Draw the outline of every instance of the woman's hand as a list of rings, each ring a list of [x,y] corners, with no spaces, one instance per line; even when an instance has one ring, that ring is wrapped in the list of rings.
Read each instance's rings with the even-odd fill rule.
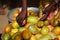
[[[24,20],[27,16],[27,0],[22,0],[22,10],[17,17],[18,18],[16,18],[19,25],[21,26],[25,25],[23,23]]]
[[[26,17],[26,12],[22,11],[21,11],[19,15],[16,17],[18,18],[16,18],[19,25],[22,26],[24,25],[23,22]]]

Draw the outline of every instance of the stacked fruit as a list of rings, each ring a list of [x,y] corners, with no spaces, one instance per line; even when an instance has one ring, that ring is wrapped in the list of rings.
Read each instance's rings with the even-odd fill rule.
[[[4,29],[4,33],[2,37],[3,40],[60,40],[60,23],[59,25],[60,21],[57,19],[53,19],[49,21],[50,20],[40,21],[38,16],[35,15],[31,16],[33,15],[29,15],[27,18],[27,24],[25,26],[21,27],[19,26],[16,20],[13,20],[12,23],[8,24]],[[34,13],[33,12],[33,14],[34,14]]]

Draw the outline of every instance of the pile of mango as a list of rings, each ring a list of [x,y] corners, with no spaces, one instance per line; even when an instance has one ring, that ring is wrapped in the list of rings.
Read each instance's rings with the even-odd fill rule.
[[[59,18],[57,19],[54,18],[49,21],[49,20],[42,21],[38,19],[40,18],[32,11],[28,11],[32,13],[33,14],[28,15],[27,20],[27,24],[24,26],[23,27],[19,26],[16,20],[16,19],[11,22],[12,23],[7,24],[5,28],[4,27],[4,31],[2,37],[3,40],[60,40],[60,23]],[[13,16],[15,17],[13,18],[16,18],[18,14],[19,13],[15,13]],[[25,23],[25,21],[22,22]]]

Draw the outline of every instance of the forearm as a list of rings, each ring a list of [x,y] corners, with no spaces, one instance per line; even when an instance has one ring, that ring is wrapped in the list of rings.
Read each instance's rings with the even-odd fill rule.
[[[27,10],[27,0],[22,0],[22,10],[25,11]]]

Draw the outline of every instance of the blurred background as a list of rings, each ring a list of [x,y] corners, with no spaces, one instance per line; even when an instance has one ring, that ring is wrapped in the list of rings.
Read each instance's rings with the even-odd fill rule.
[[[20,3],[22,3],[21,0],[0,0],[0,5],[7,5],[12,8],[19,7],[21,7],[22,4]],[[38,7],[39,5],[40,0],[28,0],[27,3],[27,4],[30,8],[30,6]]]
[[[20,3],[22,3],[21,0],[0,0],[0,5],[7,5],[12,8],[19,7],[21,7],[22,4]],[[39,7],[40,1],[42,1],[43,5],[45,3],[55,1],[53,0],[27,0],[27,6],[29,7],[33,6],[31,7]]]

